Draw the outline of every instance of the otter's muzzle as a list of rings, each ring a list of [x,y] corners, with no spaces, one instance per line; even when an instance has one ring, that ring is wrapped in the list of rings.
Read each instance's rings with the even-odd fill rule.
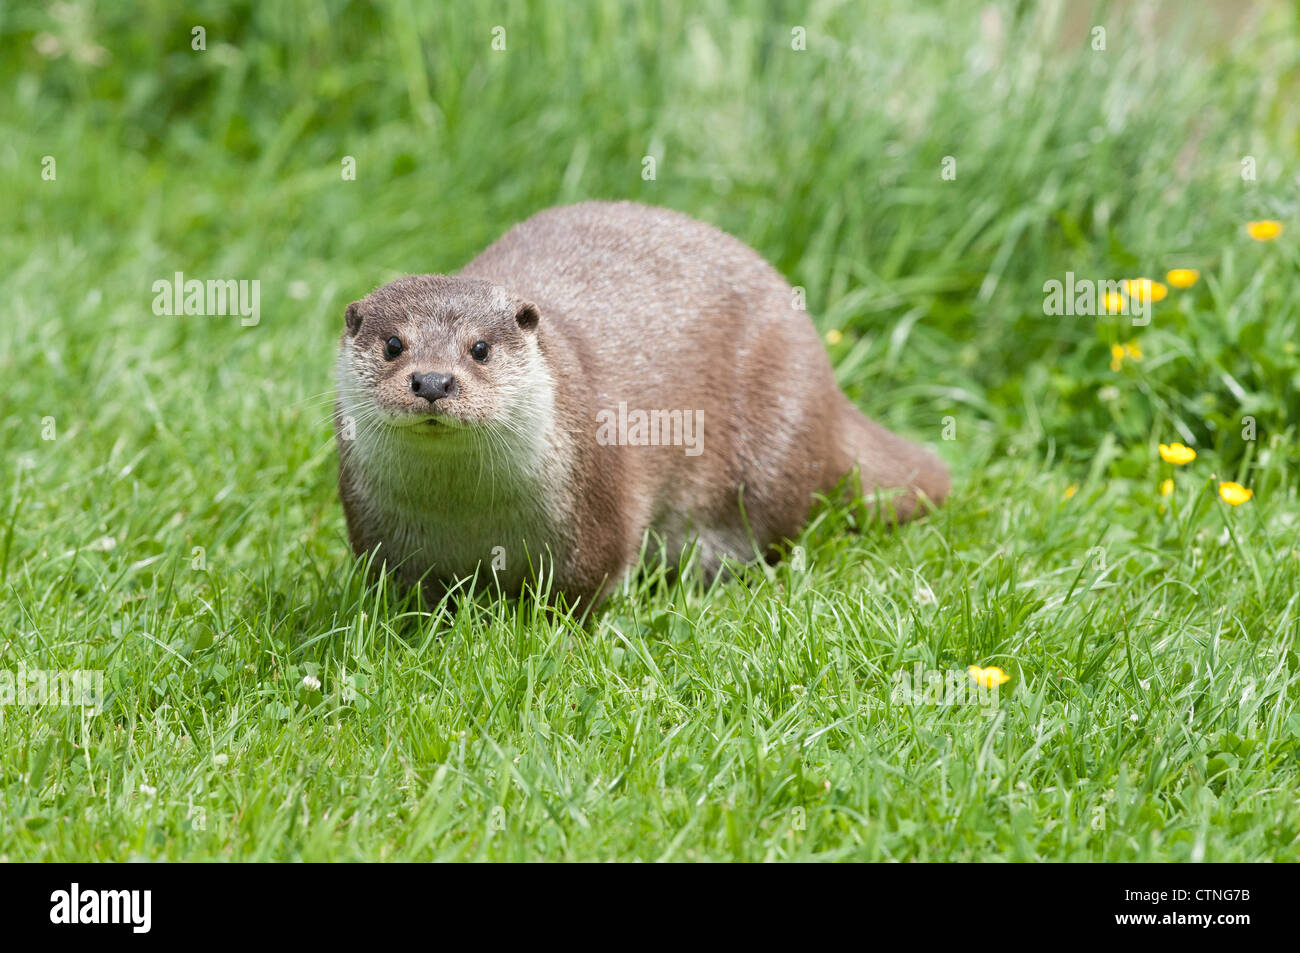
[[[458,391],[458,386],[454,377],[450,374],[428,373],[417,373],[411,374],[410,388],[412,392],[432,403],[444,398],[454,397]]]

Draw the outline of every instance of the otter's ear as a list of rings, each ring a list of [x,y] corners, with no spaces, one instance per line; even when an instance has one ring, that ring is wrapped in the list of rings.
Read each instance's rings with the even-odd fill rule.
[[[519,327],[525,331],[531,331],[536,329],[540,319],[539,313],[535,305],[530,302],[522,302],[519,306],[515,316],[516,321]]]
[[[362,317],[360,311],[360,302],[354,301],[347,306],[345,317],[347,329],[349,334],[354,335],[359,331],[362,321]]]

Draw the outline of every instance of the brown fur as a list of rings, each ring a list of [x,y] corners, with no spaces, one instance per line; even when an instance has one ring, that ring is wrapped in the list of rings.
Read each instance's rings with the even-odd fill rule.
[[[340,360],[340,491],[353,548],[359,555],[376,548],[406,580],[445,585],[467,575],[487,576],[495,554],[506,564],[496,577],[505,590],[516,591],[541,569],[553,575],[554,590],[586,606],[598,601],[637,561],[648,530],[660,538],[672,555],[694,540],[706,575],[716,572],[726,557],[744,560],[801,531],[815,493],[831,491],[856,468],[864,491],[898,490],[889,500],[898,519],[910,519],[923,496],[937,503],[949,492],[949,474],[939,458],[866,419],[839,390],[817,333],[783,278],[743,242],[677,212],[629,203],[588,203],[544,211],[512,229],[454,276],[415,276],[392,282],[349,307]],[[608,445],[597,441],[599,413],[614,414],[622,401],[629,410],[703,411],[702,453],[690,457],[681,446]],[[412,372],[454,374],[459,392],[432,405],[409,390]],[[384,342],[396,333],[411,343],[398,359],[383,357]],[[468,352],[479,339],[491,345],[490,359],[480,365]],[[357,434],[349,440],[342,431],[349,418]]]

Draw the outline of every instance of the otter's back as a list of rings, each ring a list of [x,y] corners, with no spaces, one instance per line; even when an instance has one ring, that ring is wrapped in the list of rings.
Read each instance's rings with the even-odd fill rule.
[[[485,278],[575,314],[582,312],[594,331],[621,327],[628,311],[671,322],[673,304],[704,302],[730,293],[747,296],[762,288],[785,288],[783,280],[756,252],[727,233],[675,211],[627,202],[589,202],[545,210],[516,226],[464,268],[463,276]]]
[[[736,238],[678,212],[627,202],[589,202],[543,211],[510,230],[463,269],[462,275],[492,281],[539,304],[544,329],[547,320],[581,334],[586,358],[610,368],[612,381],[643,382],[639,399],[679,407],[686,377],[706,375],[723,404],[752,399],[747,387],[729,388],[730,384],[748,380],[771,358],[803,385],[833,385],[829,364],[808,316],[795,308],[790,286],[760,255]]]

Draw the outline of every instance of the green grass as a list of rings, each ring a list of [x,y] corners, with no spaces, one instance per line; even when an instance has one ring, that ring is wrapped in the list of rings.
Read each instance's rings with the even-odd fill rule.
[[[20,5],[0,11],[6,109],[0,115],[5,317],[0,323],[0,669],[102,669],[108,698],[103,712],[0,706],[0,859],[505,859],[1294,860],[1300,855],[1300,573],[1297,418],[1300,227],[1294,182],[1300,110],[1300,23],[1282,4],[1189,17],[1176,3],[1139,22],[1103,7],[1090,15],[960,3],[670,4],[638,17],[612,1],[588,7],[374,3]],[[943,511],[894,533],[852,526],[848,510],[822,507],[795,557],[707,590],[646,574],[586,626],[523,601],[425,610],[365,584],[346,547],[327,404],[345,303],[401,273],[454,270],[508,226],[542,207],[590,197],[635,199],[685,210],[746,239],[806,293],[846,390],[872,416],[939,449],[954,469],[955,493]],[[1180,264],[1201,269],[1201,282],[1162,301],[1145,329],[1114,319],[1044,317],[1042,284],[1051,278],[1157,276]],[[151,283],[173,274],[261,280],[261,322],[153,315]],[[1012,675],[993,708],[903,704],[894,679],[917,666],[943,672],[996,664]],[[1242,224],[1265,217],[1289,224],[1280,240],[1252,243]],[[1233,509],[1215,495],[1215,479],[1238,479],[1256,495]],[[1175,473],[1155,448],[1179,439],[1200,457]],[[1110,369],[1110,346],[1137,340],[1144,358]],[[207,51],[189,49],[194,24],[207,27]],[[807,51],[791,51],[792,26],[807,29]],[[357,181],[340,178],[342,156],[357,158]],[[1105,53],[1088,45],[1096,24],[1108,29]],[[507,51],[490,49],[496,24],[507,26]]]

